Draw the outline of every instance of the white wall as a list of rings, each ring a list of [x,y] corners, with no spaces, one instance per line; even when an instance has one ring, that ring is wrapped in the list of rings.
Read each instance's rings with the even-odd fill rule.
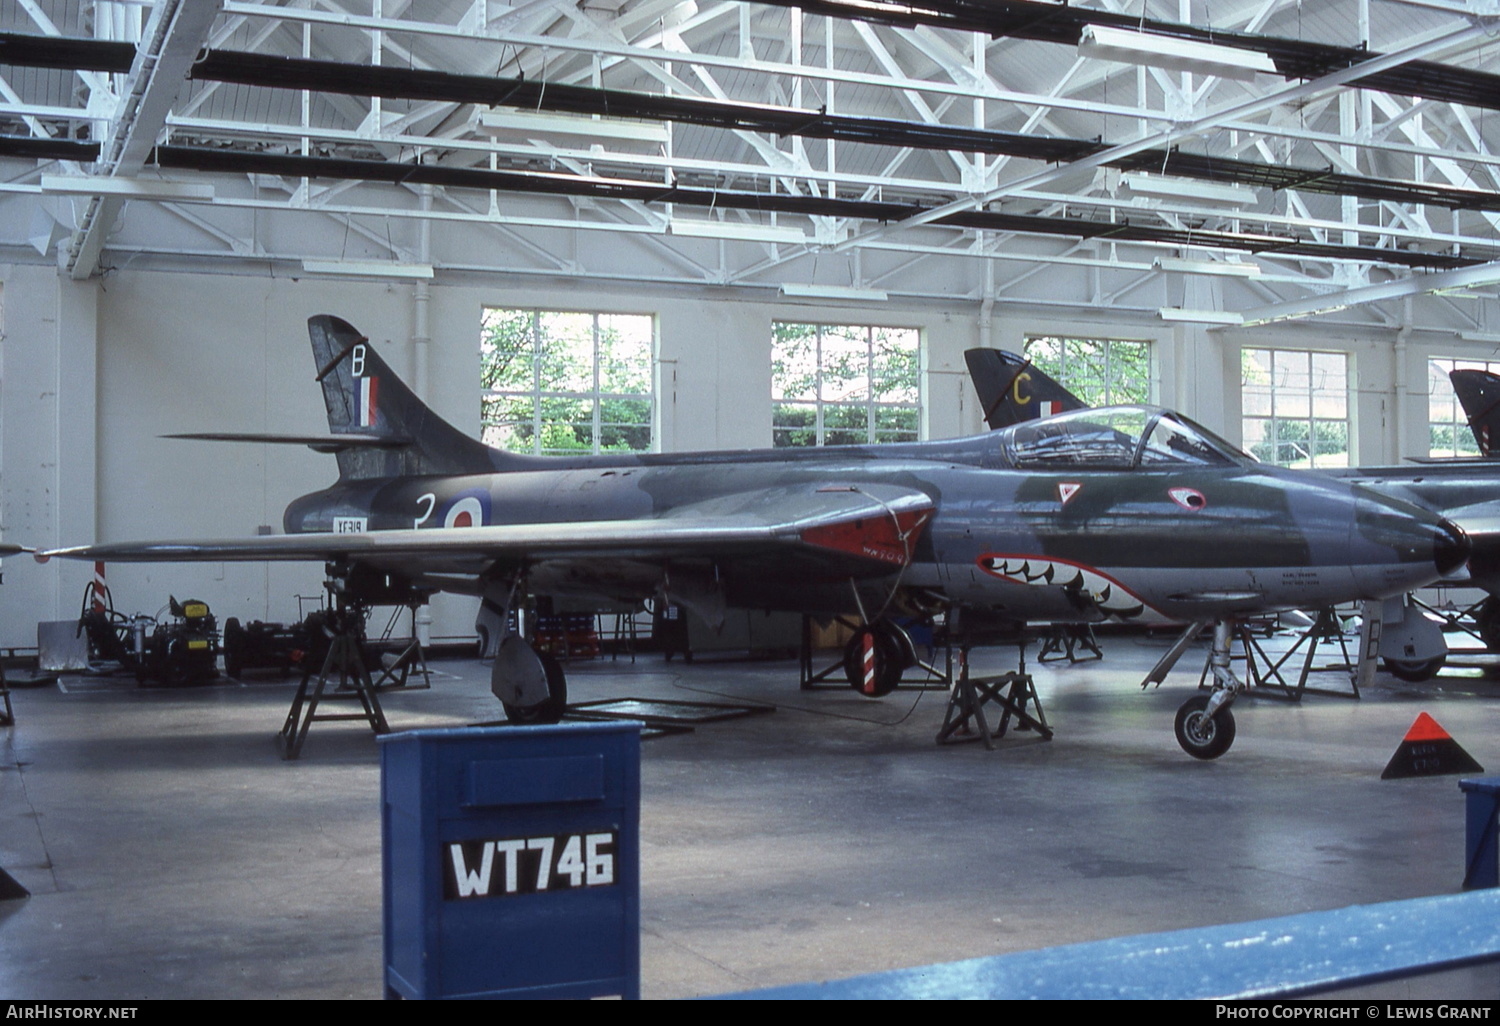
[[[285,503],[335,479],[333,459],[301,447],[168,440],[163,433],[210,430],[316,433],[327,431],[304,324],[313,313],[335,313],[362,329],[395,368],[413,380],[413,285],[121,270],[100,281],[73,283],[46,266],[0,266],[5,335],[0,364],[0,528],[6,541],[41,546],[162,538],[243,537],[268,524],[278,532]],[[738,293],[626,290],[501,283],[431,286],[427,378],[432,406],[463,430],[478,432],[478,326],[483,305],[652,314],[658,319],[661,445],[664,450],[761,447],[770,444],[770,326],[772,319],[916,327],[924,337],[924,431],[931,439],[973,433],[982,427],[961,354],[982,338],[978,302],[953,308],[837,307],[740,298]],[[1066,313],[995,303],[989,343],[1018,352],[1029,334],[1076,334],[1149,339],[1156,350],[1154,395],[1234,439],[1239,436],[1238,355],[1241,343],[1334,348],[1352,353],[1362,382],[1357,403],[1358,445],[1364,463],[1396,458],[1393,331],[1362,332],[1289,325],[1230,333],[1123,318],[1106,309]],[[155,613],[171,594],[204,598],[220,618],[296,620],[296,595],[319,595],[322,569],[312,564],[113,565],[108,578],[119,609]],[[39,567],[28,556],[6,559],[0,599],[0,646],[33,646],[37,620],[75,618],[91,567],[59,560]],[[1415,333],[1408,344],[1401,454],[1425,452],[1426,356],[1493,356],[1448,339]],[[467,634],[472,626],[472,600],[448,597],[435,605],[435,634]]]

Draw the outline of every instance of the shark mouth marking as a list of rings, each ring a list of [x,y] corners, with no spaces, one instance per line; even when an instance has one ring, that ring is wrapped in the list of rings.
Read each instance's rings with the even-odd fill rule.
[[[1031,555],[984,553],[977,558],[977,565],[985,572],[1010,582],[1040,587],[1059,587],[1081,611],[1096,611],[1110,617],[1130,619],[1141,615],[1145,609],[1144,603],[1122,585],[1095,569],[1060,559]]]

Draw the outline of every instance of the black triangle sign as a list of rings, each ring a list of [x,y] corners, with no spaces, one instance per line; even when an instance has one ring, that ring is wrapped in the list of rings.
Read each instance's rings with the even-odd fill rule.
[[[1416,719],[1382,773],[1381,779],[1392,779],[1473,772],[1483,772],[1483,768],[1429,715],[1423,711]]]

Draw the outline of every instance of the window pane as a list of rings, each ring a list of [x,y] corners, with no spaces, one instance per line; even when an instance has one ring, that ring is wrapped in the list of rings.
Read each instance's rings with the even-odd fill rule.
[[[492,309],[484,311],[481,336],[481,385],[483,389],[529,390],[533,387],[532,364],[534,315],[527,311],[497,310]]]
[[[915,440],[918,435],[920,391],[920,334],[917,330],[853,325],[811,325],[776,321],[772,327],[773,443],[777,446],[833,444],[863,444],[880,441]],[[892,419],[888,414],[893,410],[900,410]]]
[[[1242,433],[1245,449],[1263,461],[1297,468],[1349,466],[1349,367],[1347,354],[1294,350],[1246,349],[1241,352]]]
[[[869,344],[864,336],[851,337],[847,329],[825,328],[821,339],[820,352],[821,386],[818,397],[827,402],[841,402],[870,398],[869,377]]]
[[[599,319],[599,364],[601,392],[616,394],[647,393],[651,387],[651,326],[648,319],[637,316],[619,316],[601,315]]]
[[[515,451],[568,454],[608,451],[643,451],[651,448],[654,401],[652,396],[654,325],[648,316],[493,309],[483,311],[481,327],[481,374],[486,393],[481,396],[481,422],[486,443]]]
[[[592,318],[589,314],[544,313],[540,315],[541,329],[539,363],[542,392],[591,392],[594,388],[594,347]]]
[[[1024,354],[1042,371],[1052,377],[1090,406],[1099,406],[1150,402],[1150,347],[1148,343],[1130,340],[1046,337],[1029,338],[1024,345]]]

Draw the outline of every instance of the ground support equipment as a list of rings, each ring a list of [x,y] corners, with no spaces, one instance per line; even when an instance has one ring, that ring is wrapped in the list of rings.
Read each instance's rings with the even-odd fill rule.
[[[936,737],[938,745],[980,740],[992,751],[995,747],[995,740],[1005,735],[1014,717],[1016,729],[1033,731],[1044,740],[1052,740],[1053,732],[1047,723],[1032,677],[1024,668],[1024,642],[1018,645],[1020,659],[1018,670],[994,676],[972,677],[969,672],[967,647],[961,648],[959,654],[959,675],[952,685],[943,723]],[[992,703],[1000,712],[997,726],[992,732],[983,708]]]
[[[375,735],[388,734],[389,728],[380,705],[378,694],[361,654],[364,640],[365,610],[356,603],[345,603],[342,599],[325,621],[324,629],[331,637],[321,668],[315,676],[310,667],[305,672],[278,738],[285,760],[297,759],[310,727],[313,721],[365,720]],[[352,691],[364,710],[360,713],[318,714],[317,710],[330,681],[337,674],[337,689]]]

